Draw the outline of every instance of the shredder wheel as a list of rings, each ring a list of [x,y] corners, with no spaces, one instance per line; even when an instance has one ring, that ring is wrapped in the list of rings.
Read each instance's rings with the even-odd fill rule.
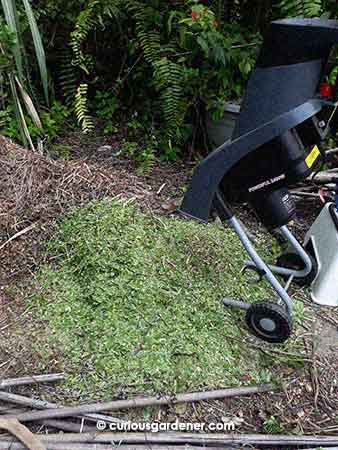
[[[275,303],[269,302],[262,302],[251,305],[246,314],[246,323],[252,333],[257,337],[269,343],[283,343],[290,337],[292,330],[292,319],[285,308]]]

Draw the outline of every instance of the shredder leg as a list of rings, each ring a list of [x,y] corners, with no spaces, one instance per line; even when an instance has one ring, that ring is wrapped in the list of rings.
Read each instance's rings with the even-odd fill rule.
[[[229,298],[224,298],[222,301],[225,306],[227,306],[241,309],[246,311],[250,309],[251,305],[250,303],[245,302],[241,300],[237,300]]]
[[[310,274],[313,268],[313,264],[309,256],[302,246],[293,235],[286,225],[279,229],[286,239],[291,245],[296,254],[300,257],[304,264],[304,269],[294,270],[296,269],[290,269],[273,265],[267,265],[272,272],[280,275],[289,276],[293,275],[295,277],[299,278],[303,278]],[[255,265],[252,261],[248,261],[247,267],[254,267]]]
[[[245,249],[249,255],[255,265],[262,273],[262,274],[267,280],[284,303],[290,316],[292,315],[292,311],[293,307],[292,301],[290,297],[283,286],[281,285],[267,265],[258,254],[254,248],[245,231],[239,221],[233,216],[227,219],[227,223],[233,228],[239,237]],[[244,307],[245,303],[241,302],[243,306],[237,305],[243,309],[247,309]],[[226,304],[227,300],[223,303]]]

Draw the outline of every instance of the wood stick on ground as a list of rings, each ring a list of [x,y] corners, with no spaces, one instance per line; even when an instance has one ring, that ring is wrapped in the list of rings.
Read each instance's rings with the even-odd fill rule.
[[[0,419],[0,429],[7,431],[14,436],[25,445],[27,449],[32,450],[46,450],[45,445],[40,441],[39,436],[32,433],[23,425],[19,423],[16,419]]]
[[[63,408],[63,406],[53,403],[36,399],[34,399],[16,394],[9,393],[0,391],[0,399],[1,401],[39,410],[46,410],[58,408]],[[96,422],[100,420],[104,421],[108,423],[118,423],[124,421],[117,418],[101,414],[84,414],[83,417],[93,422]],[[14,417],[21,416],[24,412],[14,412],[9,411],[5,417]],[[82,419],[82,415],[76,415],[77,418]]]
[[[1,414],[3,415],[5,414],[10,415],[8,414],[15,415],[20,414],[27,411],[26,409],[20,408],[15,408],[8,406],[0,406],[0,416]]]
[[[39,375],[33,376],[29,376],[18,378],[6,379],[0,380],[0,390],[5,389],[10,387],[26,385],[48,382],[54,382],[62,380],[65,378],[63,373],[59,373],[55,374]]]
[[[71,433],[67,434],[53,434],[39,435],[40,439],[47,444],[51,442],[67,443],[105,443],[110,444],[115,443],[120,445],[125,444],[150,444],[183,445],[188,444],[202,446],[252,445],[257,446],[270,446],[274,448],[277,446],[338,446],[338,436],[322,436],[276,435],[254,434],[228,434],[186,433],[177,433],[171,432],[169,433],[98,433],[94,435],[90,433],[75,434]],[[2,439],[2,441],[7,441],[7,439]]]
[[[47,450],[113,450],[114,447],[110,444],[81,444],[71,443],[71,448],[69,443],[47,443]],[[127,446],[123,445],[116,447],[119,450],[205,450],[205,447],[191,446],[177,446],[169,445],[171,446],[161,445],[131,445]],[[26,450],[26,447],[19,443],[5,442],[0,442],[0,450]],[[222,450],[238,450],[238,447],[222,447]],[[208,447],[208,450],[220,450],[220,447]]]
[[[93,426],[88,426],[84,425],[81,423],[76,423],[67,421],[55,420],[46,420],[42,422],[46,427],[50,427],[56,429],[68,432],[77,433],[97,433],[97,428]]]
[[[77,415],[96,413],[103,411],[114,411],[133,408],[164,405],[193,402],[231,397],[251,395],[264,392],[272,391],[277,388],[272,385],[261,385],[263,386],[244,387],[193,393],[179,394],[175,397],[164,396],[160,398],[154,397],[137,398],[128,400],[120,400],[88,404],[72,407],[66,407],[55,409],[51,409],[43,411],[37,411],[20,414],[15,417],[21,422],[30,421],[38,421],[48,419],[66,417]]]
[[[33,223],[24,229],[18,232],[11,237],[1,245],[0,246],[0,250],[1,250],[7,245],[14,240],[25,234],[37,226],[37,223]]]

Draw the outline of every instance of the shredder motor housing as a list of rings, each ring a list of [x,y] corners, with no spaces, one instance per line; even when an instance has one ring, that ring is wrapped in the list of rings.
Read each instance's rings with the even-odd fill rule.
[[[261,213],[262,222],[270,228],[281,226],[281,218],[292,219],[292,209],[287,199],[280,190],[307,177],[321,162],[320,144],[325,137],[326,124],[322,124],[323,110],[332,108],[333,103],[319,96],[319,85],[325,78],[329,56],[334,46],[338,45],[338,22],[334,20],[294,18],[281,20],[273,22],[264,37],[264,41],[255,67],[251,74],[231,141],[223,144],[209,155],[196,169],[189,189],[185,196],[180,211],[186,215],[207,222],[211,216],[216,192],[220,190],[226,200],[233,196],[251,202],[259,215],[261,211],[257,210],[257,205],[261,205],[263,210],[273,203],[269,195],[278,192],[280,210],[276,209],[271,211],[272,220],[267,221]]]

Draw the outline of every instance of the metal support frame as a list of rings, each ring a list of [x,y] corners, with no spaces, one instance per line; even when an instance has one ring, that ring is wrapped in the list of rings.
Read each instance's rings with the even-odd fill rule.
[[[292,315],[293,305],[292,300],[288,294],[286,289],[279,282],[273,274],[271,269],[262,259],[258,254],[252,244],[240,222],[233,216],[226,221],[235,231],[242,243],[242,244],[252,260],[251,265],[258,269],[267,280],[279,297],[284,303],[289,314]],[[226,298],[223,301],[223,305],[237,307],[246,310],[250,309],[250,304],[245,302]],[[288,229],[285,235],[289,236]],[[294,237],[295,242],[300,246],[300,245]],[[312,264],[310,259],[310,261],[310,271]],[[288,273],[291,277],[294,273]],[[281,232],[284,234],[285,230]]]
[[[303,247],[297,240],[293,235],[286,225],[280,228],[280,230],[283,235],[291,245],[297,255],[301,258],[304,263],[305,268],[300,270],[290,269],[273,265],[268,265],[269,269],[274,273],[280,275],[288,276],[292,276],[295,278],[303,278],[307,276],[311,272],[313,265],[311,259]],[[256,264],[252,261],[248,261],[246,265],[248,267],[256,267]]]
[[[251,304],[242,300],[237,300],[229,298],[224,298],[222,301],[224,305],[224,306],[238,308],[246,311],[250,309]]]

